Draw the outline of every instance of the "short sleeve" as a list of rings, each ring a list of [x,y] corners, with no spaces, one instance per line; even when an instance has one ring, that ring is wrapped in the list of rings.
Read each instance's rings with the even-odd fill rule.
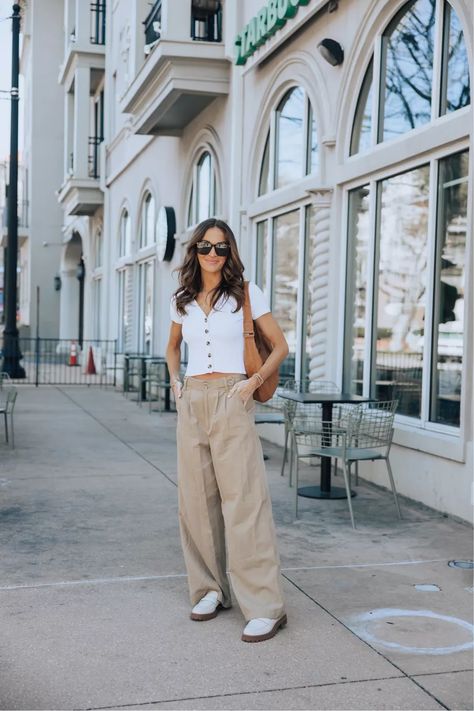
[[[182,324],[183,320],[182,316],[178,313],[176,308],[175,297],[173,296],[170,301],[170,316],[171,320],[175,322],[175,323]]]
[[[249,295],[250,299],[252,316],[253,320],[257,319],[261,316],[265,314],[271,312],[266,298],[262,290],[253,282],[249,282]]]

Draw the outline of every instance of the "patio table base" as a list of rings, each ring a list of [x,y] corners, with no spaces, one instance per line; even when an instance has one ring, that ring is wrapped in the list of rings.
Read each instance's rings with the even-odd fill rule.
[[[306,498],[327,499],[343,499],[347,498],[345,489],[341,487],[331,487],[331,491],[323,491],[320,486],[307,486],[298,488],[298,495]],[[357,496],[356,492],[351,490],[351,498]]]

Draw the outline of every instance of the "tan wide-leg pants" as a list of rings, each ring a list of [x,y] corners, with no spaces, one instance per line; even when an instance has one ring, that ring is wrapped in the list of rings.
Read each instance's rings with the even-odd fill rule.
[[[226,570],[226,543],[228,558],[228,567],[235,597],[246,620],[259,617],[278,619],[284,612],[280,565],[268,488],[261,446],[254,423],[255,402],[251,398],[245,406],[237,392],[228,399],[228,393],[236,382],[247,377],[242,375],[205,381],[189,377],[185,378],[182,396],[177,403],[178,481],[180,533],[187,572],[191,603],[195,604],[210,590],[216,590],[224,607],[231,606],[231,595]]]

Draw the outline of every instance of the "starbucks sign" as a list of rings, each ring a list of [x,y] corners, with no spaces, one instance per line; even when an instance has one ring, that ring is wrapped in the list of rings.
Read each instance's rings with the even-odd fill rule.
[[[308,5],[311,0],[269,0],[266,4],[249,22],[235,38],[236,57],[234,62],[238,65],[244,65],[249,57],[279,29],[284,26],[287,20],[295,16],[300,6]]]

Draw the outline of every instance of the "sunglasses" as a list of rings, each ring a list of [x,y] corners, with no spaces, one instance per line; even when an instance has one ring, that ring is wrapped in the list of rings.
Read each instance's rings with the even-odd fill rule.
[[[213,244],[206,240],[196,242],[196,249],[198,254],[205,255],[209,255],[213,247],[214,247],[216,255],[220,257],[227,257],[230,251],[230,247],[229,243],[224,241]]]

